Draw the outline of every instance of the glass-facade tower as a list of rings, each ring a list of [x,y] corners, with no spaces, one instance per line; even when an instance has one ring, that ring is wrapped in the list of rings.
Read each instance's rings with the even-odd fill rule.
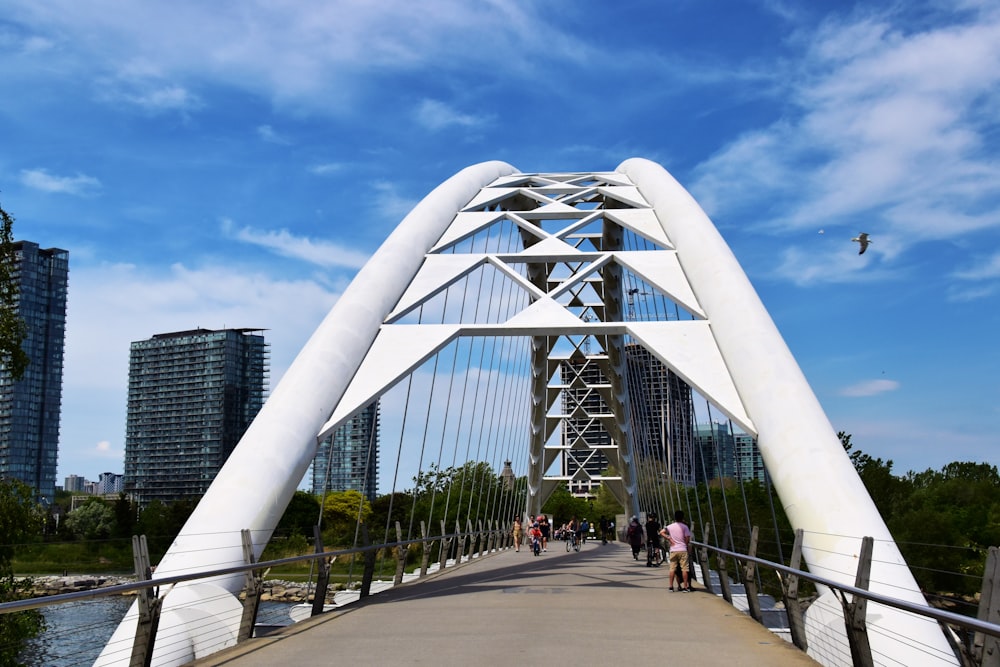
[[[130,349],[129,384],[125,450],[125,489],[142,508],[155,500],[167,503],[183,499],[197,499],[204,493],[262,406],[265,399],[269,364],[269,347],[259,329],[236,329],[214,330],[199,329],[156,335],[148,340],[133,342]]]
[[[696,481],[694,422],[695,418],[691,387],[641,345],[632,343],[625,346],[628,373],[629,405],[632,417],[632,430],[635,448],[641,461],[653,463],[655,468],[661,468],[668,477],[681,484],[691,487]]]
[[[375,501],[377,487],[379,440],[379,404],[376,400],[335,430],[332,434],[321,443],[312,465],[312,492],[318,496],[327,491],[357,490],[370,501]]]
[[[6,368],[0,368],[0,475],[16,478],[30,485],[35,491],[39,500],[50,502],[54,499],[58,454],[68,279],[68,252],[57,248],[41,249],[34,242],[20,241],[13,244],[14,255],[11,276],[18,289],[16,302],[18,315],[26,324],[27,333],[21,347],[31,360],[21,380],[14,382]]]

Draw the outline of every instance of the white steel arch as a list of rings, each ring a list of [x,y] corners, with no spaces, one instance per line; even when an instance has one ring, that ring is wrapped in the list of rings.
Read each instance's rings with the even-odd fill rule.
[[[596,400],[570,405],[574,416],[601,426],[612,439],[601,451],[621,475],[611,481],[622,503],[636,510],[635,459],[625,384],[626,340],[637,342],[756,440],[792,525],[806,530],[804,557],[813,573],[853,584],[859,539],[871,535],[877,542],[871,577],[874,591],[924,604],[919,590],[812,391],[734,256],[697,203],[660,165],[632,158],[613,172],[523,174],[501,161],[468,167],[437,188],[409,214],[358,275],[296,359],[158,567],[156,577],[243,563],[238,529],[249,528],[259,556],[316,451],[317,442],[454,339],[463,336],[527,336],[532,340],[532,378],[527,511],[534,513],[565,474],[547,474],[558,457],[588,456],[593,448],[583,435],[552,442],[554,433],[568,422],[555,406],[573,388]],[[527,296],[525,308],[502,323],[403,324],[407,314],[471,272],[487,265]],[[201,656],[190,626],[215,624],[235,642],[236,628],[219,619],[230,613],[243,578],[236,576],[183,587],[167,596],[157,644],[172,643],[171,656],[154,651],[154,665],[179,665]],[[881,627],[896,635],[923,639],[920,651],[873,633],[870,639],[876,656],[891,654],[893,663],[926,663],[928,653],[952,656],[936,624],[878,607]],[[662,321],[636,321],[622,276],[636,275],[686,314]],[[517,230],[523,245],[517,252],[453,251],[465,240],[503,221]],[[818,622],[843,635],[840,606],[825,595],[811,610]],[[193,618],[179,603],[190,596],[216,600]],[[134,635],[134,608],[110,643]],[[622,243],[625,235],[645,239],[653,250],[636,250]],[[567,370],[588,364],[599,371],[592,378]],[[825,664],[837,664],[842,655],[821,655],[823,647],[812,649]],[[123,664],[107,649],[96,664]],[[559,341],[572,341],[568,355],[558,349]]]

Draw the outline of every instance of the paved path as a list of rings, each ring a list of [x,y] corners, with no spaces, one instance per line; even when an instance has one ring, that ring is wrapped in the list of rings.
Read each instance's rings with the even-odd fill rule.
[[[257,638],[194,663],[199,667],[252,667],[404,664],[408,665],[549,664],[576,655],[575,664],[608,663],[674,665],[778,666],[817,665],[814,661],[720,599],[699,589],[692,593],[667,592],[665,569],[646,568],[644,561],[635,562],[627,545],[588,543],[580,553],[566,553],[561,542],[536,558],[526,551],[507,551],[455,567],[421,581],[397,587],[346,607],[293,625],[272,636]]]

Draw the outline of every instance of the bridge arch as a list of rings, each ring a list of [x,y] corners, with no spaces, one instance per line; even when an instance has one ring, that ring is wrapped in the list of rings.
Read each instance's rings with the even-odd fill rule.
[[[853,583],[859,537],[874,536],[876,545],[871,577],[873,590],[923,604],[922,595],[814,394],[731,250],[697,203],[660,165],[636,157],[611,172],[523,173],[500,161],[469,166],[432,191],[402,222],[364,267],[299,354],[157,568],[157,577],[243,563],[242,545],[232,529],[250,528],[258,557],[317,451],[317,443],[447,346],[467,337],[519,337],[532,368],[524,387],[527,410],[525,513],[536,514],[557,484],[594,481],[583,462],[599,454],[618,474],[604,478],[623,505],[638,514],[637,459],[640,448],[628,368],[637,349],[701,394],[755,441],[793,527],[805,529],[803,555],[811,571],[834,580]],[[479,270],[499,276],[516,296],[502,316],[449,318],[439,297]],[[166,597],[160,632],[174,632],[172,657],[154,652],[154,664],[182,664],[198,656],[197,641],[183,639],[190,619]],[[898,636],[918,637],[944,655],[951,652],[935,624],[884,608],[882,626]],[[241,576],[200,583],[193,593],[223,608],[243,584]],[[674,309],[656,317],[635,317],[633,297],[646,291],[662,296]],[[927,655],[892,641],[891,649],[880,646],[881,634],[870,638],[875,654],[893,655],[892,661],[915,665]],[[828,594],[813,606],[820,623],[843,635],[840,605]],[[574,420],[602,427],[610,439],[597,445],[581,433],[573,438]],[[690,451],[670,451],[671,476],[684,483]],[[135,632],[134,609],[111,641]],[[519,242],[517,247],[490,246],[489,240],[503,233]],[[441,319],[424,323],[423,309],[441,311]],[[576,468],[553,470],[558,460],[580,462]],[[838,665],[837,648],[819,660]],[[113,655],[102,655],[97,664],[119,664]]]

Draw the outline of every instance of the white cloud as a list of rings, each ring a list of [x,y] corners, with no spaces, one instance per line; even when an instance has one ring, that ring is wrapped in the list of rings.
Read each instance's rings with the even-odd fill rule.
[[[303,260],[322,267],[340,267],[356,269],[364,265],[371,256],[367,253],[351,249],[331,242],[293,236],[288,230],[264,231],[245,226],[237,229],[231,220],[225,219],[222,225],[224,233],[237,240],[270,250],[281,256]]]
[[[843,388],[838,394],[849,397],[867,397],[876,395],[887,392],[894,391],[899,388],[900,383],[894,380],[882,379],[868,380]]]
[[[191,0],[123,5],[115,0],[93,0],[87,3],[57,0],[42,5],[28,0],[11,0],[5,7],[6,15],[40,36],[57,42],[55,49],[76,61],[87,61],[116,81],[130,74],[136,63],[155,63],[155,70],[163,81],[210,81],[261,94],[280,103],[327,112],[351,110],[352,99],[372,81],[364,74],[375,71],[483,69],[502,66],[509,75],[535,76],[541,61],[579,61],[592,52],[588,42],[570,37],[534,3],[497,2],[470,4],[461,0],[445,0],[419,5],[401,0],[386,0],[378,3],[350,0],[319,4],[299,1],[273,3],[266,0],[248,0],[237,5],[209,5]]]
[[[993,284],[991,285],[978,286],[970,288],[958,286],[953,286],[949,288],[947,297],[949,301],[958,303],[975,301],[981,299],[987,298],[999,292],[1000,292],[1000,284]]]
[[[102,458],[122,459],[124,452],[123,448],[118,448],[112,447],[111,443],[106,440],[102,440],[96,444],[92,451],[95,456]]]
[[[47,169],[37,169],[21,170],[21,182],[27,187],[51,193],[63,193],[83,196],[91,194],[100,189],[101,185],[100,181],[96,178],[78,173],[74,176],[60,176],[49,174]]]
[[[792,92],[793,106],[773,125],[745,133],[699,166],[692,190],[716,217],[752,211],[762,229],[776,234],[805,229],[867,231],[879,237],[895,239],[891,247],[879,245],[883,260],[892,260],[920,241],[947,239],[985,228],[1000,228],[996,194],[1000,191],[1000,168],[984,148],[998,129],[997,119],[985,110],[995,108],[1000,74],[1000,17],[983,15],[967,21],[904,34],[882,20],[828,21],[809,41],[811,46],[798,69],[780,69],[775,73]],[[834,264],[829,273],[817,272],[816,280],[840,280]]]
[[[289,139],[281,135],[269,125],[261,125],[256,128],[257,136],[266,142],[282,145],[288,145],[291,143]]]
[[[955,272],[954,276],[961,279],[968,280],[984,280],[1000,278],[1000,251],[990,257],[981,260],[976,266]]]
[[[199,99],[182,86],[174,85],[160,87],[155,87],[142,91],[135,91],[131,93],[123,94],[123,98],[138,106],[150,111],[167,111],[176,110],[189,111],[202,107]]]
[[[437,131],[451,126],[472,127],[480,125],[487,121],[485,117],[460,113],[452,107],[440,101],[429,99],[423,99],[416,110],[416,118],[419,123],[430,130]]]
[[[385,181],[374,183],[375,195],[375,200],[380,213],[384,218],[395,222],[400,221],[418,204],[418,200],[407,198],[399,195],[394,185]]]
[[[341,172],[345,167],[345,165],[338,163],[320,163],[312,166],[308,168],[309,173],[316,175],[323,176]]]
[[[124,64],[117,64],[113,73],[96,77],[97,98],[110,104],[135,106],[150,114],[170,112],[188,113],[203,107],[203,103],[199,97],[170,75],[166,74],[159,65],[144,58],[128,59]]]

